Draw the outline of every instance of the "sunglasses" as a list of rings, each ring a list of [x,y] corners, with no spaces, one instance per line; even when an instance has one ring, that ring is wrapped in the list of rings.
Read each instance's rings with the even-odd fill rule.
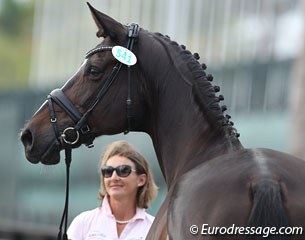
[[[116,167],[115,168],[111,166],[103,166],[101,169],[102,174],[104,178],[110,178],[112,175],[115,170],[116,172],[116,174],[120,177],[128,177],[132,171],[136,172],[136,170],[134,169],[132,169],[132,167],[128,165],[120,165]]]

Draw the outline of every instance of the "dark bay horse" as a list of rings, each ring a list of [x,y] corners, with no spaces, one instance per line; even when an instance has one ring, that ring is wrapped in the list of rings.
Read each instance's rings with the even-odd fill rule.
[[[83,143],[90,146],[95,137],[120,133],[127,130],[147,132],[152,140],[159,164],[168,188],[168,193],[157,215],[147,239],[182,239],[238,239],[305,239],[305,233],[300,231],[305,227],[305,161],[287,154],[269,149],[245,149],[240,142],[229,116],[224,114],[225,108],[219,104],[223,99],[217,86],[212,85],[212,76],[205,73],[205,66],[198,62],[199,56],[191,53],[168,37],[158,33],[152,33],[134,25],[125,26],[95,9],[89,5],[94,20],[98,28],[97,36],[104,38],[102,42],[88,53],[82,65],[75,75],[61,88],[51,92],[48,99],[26,124],[21,133],[21,139],[25,149],[26,158],[32,163],[57,164],[60,160],[59,152],[67,147],[77,147]],[[132,66],[118,61],[115,57],[133,58],[126,49],[112,53],[115,46],[123,46],[134,53],[138,62]],[[293,227],[299,227],[297,232]]]

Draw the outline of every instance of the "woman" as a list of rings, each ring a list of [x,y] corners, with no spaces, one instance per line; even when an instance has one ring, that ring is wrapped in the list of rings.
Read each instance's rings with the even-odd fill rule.
[[[68,230],[68,238],[72,240],[102,240],[123,239],[144,240],[154,219],[154,217],[144,211],[148,208],[150,202],[156,197],[157,191],[157,187],[154,181],[150,167],[144,157],[125,141],[116,141],[109,145],[106,150],[100,161],[99,166],[101,173],[101,178],[99,196],[101,203],[100,207],[92,210],[84,212],[77,216],[72,222]]]

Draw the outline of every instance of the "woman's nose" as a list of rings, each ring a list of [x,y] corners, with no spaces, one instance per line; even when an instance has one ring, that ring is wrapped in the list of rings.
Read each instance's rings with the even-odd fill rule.
[[[113,171],[111,178],[112,179],[118,179],[121,177],[118,176],[116,171]]]

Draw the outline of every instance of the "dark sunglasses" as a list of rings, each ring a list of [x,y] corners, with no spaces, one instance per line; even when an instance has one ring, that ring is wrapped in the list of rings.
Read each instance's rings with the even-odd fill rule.
[[[116,174],[120,177],[128,177],[132,171],[136,172],[136,170],[134,169],[132,169],[132,167],[128,165],[122,165],[115,167],[115,168],[111,166],[103,166],[101,169],[102,174],[104,178],[110,178],[112,175],[115,170],[116,172]]]

